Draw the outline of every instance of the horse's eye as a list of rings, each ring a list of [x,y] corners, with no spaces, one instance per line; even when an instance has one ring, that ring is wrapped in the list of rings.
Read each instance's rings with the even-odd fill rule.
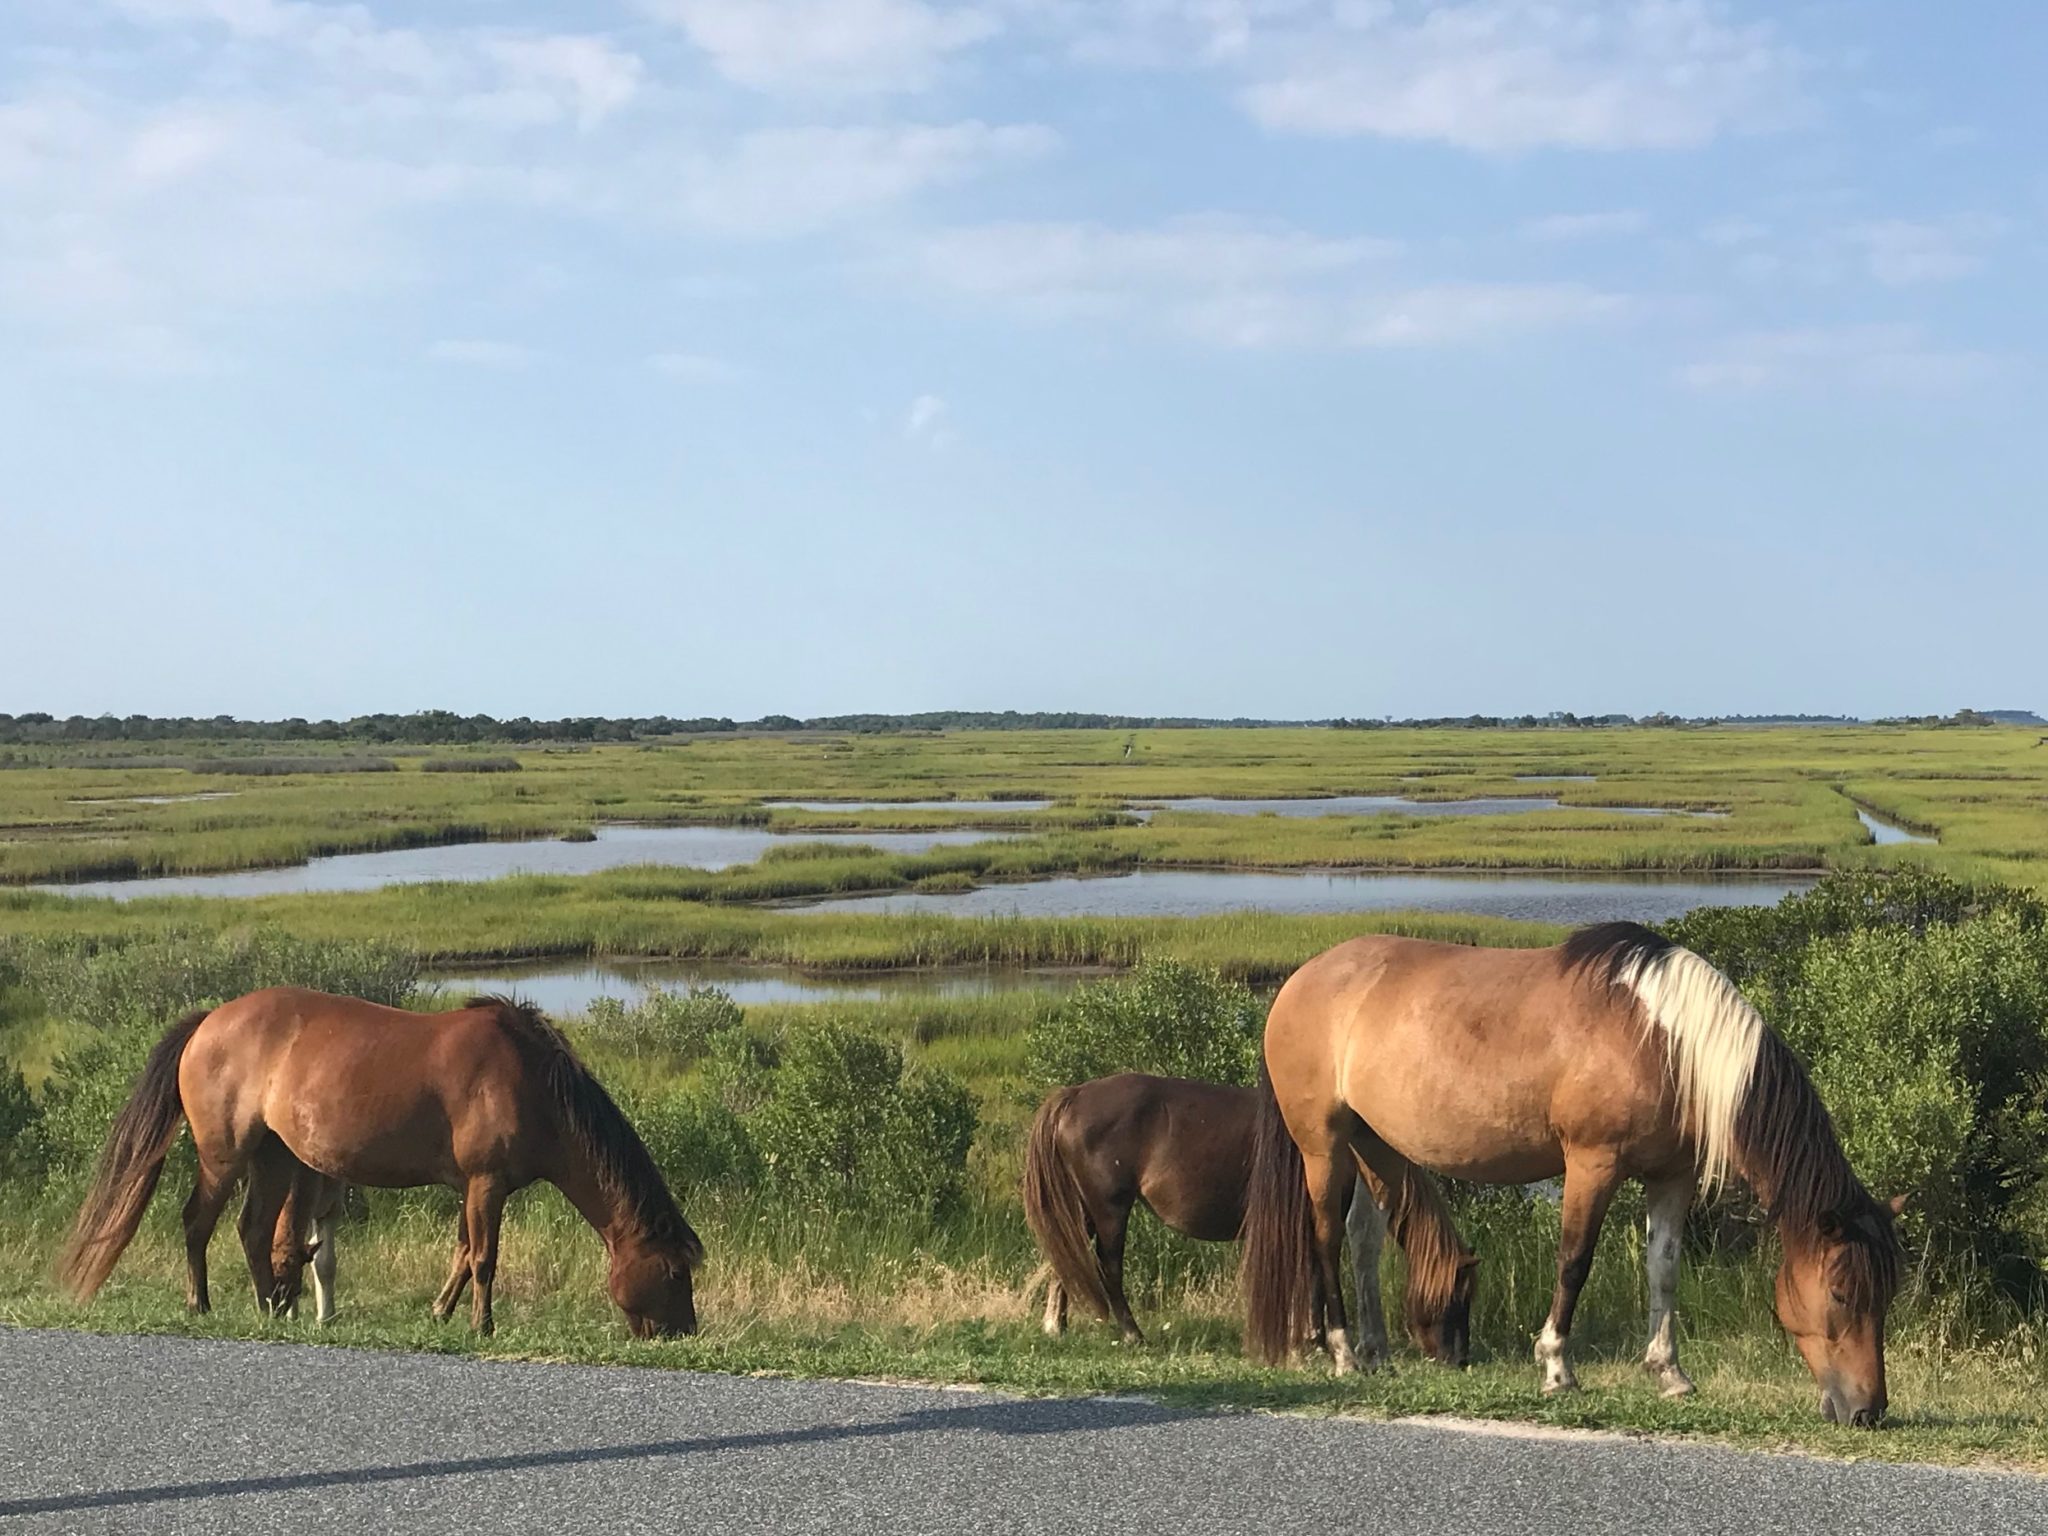
[[[1840,1290],[1831,1290],[1831,1299],[1835,1305],[1846,1307],[1849,1303],[1849,1299],[1846,1293]]]

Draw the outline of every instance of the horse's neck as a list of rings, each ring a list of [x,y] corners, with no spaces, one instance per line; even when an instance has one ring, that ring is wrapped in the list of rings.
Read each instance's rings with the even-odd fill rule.
[[[609,1251],[641,1236],[642,1224],[637,1213],[599,1178],[585,1159],[572,1152],[558,1159],[558,1166],[549,1170],[546,1176],[600,1235]]]

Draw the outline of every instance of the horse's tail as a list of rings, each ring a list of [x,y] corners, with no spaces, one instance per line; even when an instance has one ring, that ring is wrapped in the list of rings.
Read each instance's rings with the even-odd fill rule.
[[[1404,1252],[1407,1268],[1404,1315],[1411,1336],[1419,1341],[1438,1339],[1438,1359],[1463,1364],[1479,1260],[1460,1235],[1439,1186],[1427,1173],[1411,1164],[1396,1186],[1388,1190],[1387,1228]]]
[[[1281,1115],[1268,1071],[1262,1065],[1257,1089],[1258,1099],[1247,1193],[1241,1280],[1246,1309],[1245,1348],[1255,1359],[1268,1364],[1283,1363],[1306,1342],[1311,1328],[1314,1240],[1303,1158]]]
[[[1023,1177],[1023,1200],[1026,1218],[1038,1244],[1069,1297],[1082,1299],[1106,1319],[1111,1315],[1110,1300],[1098,1257],[1091,1243],[1081,1188],[1059,1145],[1059,1126],[1078,1089],[1069,1086],[1053,1092],[1038,1109],[1027,1139]]]
[[[56,1269],[59,1282],[80,1301],[89,1299],[102,1285],[139,1226],[184,1118],[177,1078],[182,1055],[209,1011],[201,1008],[178,1020],[153,1048],[134,1090],[112,1125],[90,1189]]]

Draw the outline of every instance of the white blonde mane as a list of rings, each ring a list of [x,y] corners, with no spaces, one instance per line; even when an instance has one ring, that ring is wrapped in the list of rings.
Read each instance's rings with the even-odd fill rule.
[[[1737,1121],[1755,1071],[1765,1031],[1764,1020],[1726,977],[1701,957],[1679,946],[1655,956],[1636,955],[1616,973],[1615,985],[1630,988],[1641,1007],[1646,1027],[1660,1033],[1686,1131],[1696,1142],[1702,1195],[1725,1183],[1733,1156]]]

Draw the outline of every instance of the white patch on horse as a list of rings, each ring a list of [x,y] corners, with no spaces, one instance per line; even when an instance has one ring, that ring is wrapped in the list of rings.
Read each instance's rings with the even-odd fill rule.
[[[1654,958],[1636,957],[1616,979],[1636,996],[1648,1026],[1659,1031],[1674,1084],[1683,1126],[1696,1143],[1701,1193],[1708,1193],[1726,1181],[1733,1156],[1737,1119],[1753,1077],[1765,1032],[1763,1019],[1724,975],[1695,953],[1675,947]]]

